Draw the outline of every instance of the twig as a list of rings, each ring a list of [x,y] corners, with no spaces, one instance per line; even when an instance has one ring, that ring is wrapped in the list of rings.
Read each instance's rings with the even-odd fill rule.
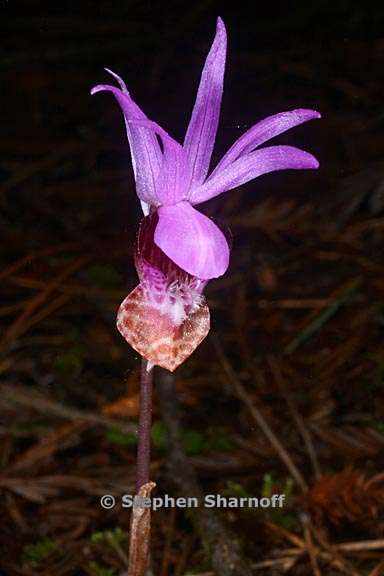
[[[71,275],[80,268],[89,260],[89,256],[81,256],[70,262],[70,264],[66,266],[62,272],[42,288],[42,290],[29,301],[23,311],[8,328],[4,333],[0,341],[0,349],[6,345],[8,346],[27,329],[27,321],[35,311],[50,295],[54,291]]]
[[[7,192],[16,186],[20,185],[23,181],[28,179],[38,173],[46,170],[54,166],[65,157],[69,154],[75,153],[81,149],[83,143],[71,141],[70,142],[66,141],[60,148],[54,150],[54,152],[35,161],[24,164],[23,168],[17,170],[2,186],[0,194]]]
[[[115,301],[119,301],[126,296],[126,290],[114,289],[106,289],[93,286],[88,286],[70,283],[67,283],[57,287],[57,292],[62,292],[66,294],[109,299]],[[12,276],[6,279],[6,282],[11,285],[34,290],[41,290],[45,285],[44,281],[34,279],[22,276]]]
[[[384,539],[379,539],[375,540],[370,540],[351,542],[347,542],[324,546],[324,542],[319,540],[319,545],[321,545],[328,553],[332,550],[336,550],[341,551],[348,553],[355,553],[359,552],[368,551],[379,550],[384,549]],[[302,548],[301,545],[294,548],[285,549],[280,553],[285,554],[298,554],[302,552]]]
[[[296,534],[289,531],[283,527],[276,524],[269,520],[265,520],[264,523],[269,529],[281,536],[290,542],[298,548],[303,548],[304,550],[306,545],[305,541]]]
[[[15,304],[3,306],[0,309],[0,317],[6,316],[22,309],[26,306],[27,301],[22,301]]]
[[[321,576],[321,574],[317,560],[317,552],[314,546],[309,526],[309,519],[307,515],[301,514],[300,519],[303,526],[304,536],[309,557],[314,576]]]
[[[311,321],[285,348],[284,351],[286,354],[290,354],[297,350],[300,346],[314,334],[331,318],[336,314],[340,307],[346,303],[354,292],[359,288],[362,282],[362,277],[357,277],[348,283],[333,303]]]
[[[172,508],[170,512],[171,516],[170,522],[167,529],[161,566],[160,576],[167,576],[169,572],[169,566],[170,554],[174,532],[176,516],[176,509]]]
[[[335,546],[337,549],[342,550],[346,552],[353,552],[371,550],[375,550],[384,549],[384,539],[378,539],[376,540],[371,540],[352,542],[342,543]]]
[[[27,254],[18,260],[4,268],[0,272],[0,280],[3,280],[9,276],[13,274],[25,266],[31,264],[31,262],[37,258],[46,257],[57,253],[63,251],[70,251],[74,249],[78,249],[81,245],[77,242],[66,242],[57,245],[42,249],[38,251]]]
[[[306,299],[277,299],[271,300],[261,299],[256,303],[258,308],[265,309],[319,309],[326,308],[333,304],[335,300],[331,298],[310,298]]]
[[[322,553],[323,556],[327,554],[332,561],[334,565],[338,567],[341,570],[353,576],[359,576],[359,574],[351,564],[343,557],[341,553],[338,545],[333,545],[329,544],[320,531],[310,524],[310,528],[314,537],[317,541],[322,549],[326,551]]]
[[[47,498],[57,496],[61,490],[78,490],[94,496],[101,496],[108,492],[117,496],[120,496],[124,487],[131,486],[127,481],[127,467],[118,476],[116,471],[112,478],[100,478],[84,477],[84,475],[66,475],[61,474],[33,477],[28,478],[28,483],[24,475],[19,477],[0,476],[0,488],[5,488],[18,494],[29,500],[39,502],[44,502]]]
[[[54,454],[57,450],[62,449],[68,445],[73,443],[73,439],[87,428],[90,424],[80,421],[76,421],[62,425],[58,428],[51,431],[40,440],[34,444],[20,455],[16,459],[6,470],[7,473],[27,469],[34,465],[41,460],[46,460]]]
[[[36,314],[26,321],[24,326],[23,331],[24,332],[28,331],[31,327],[40,322],[55,312],[66,304],[71,298],[71,294],[61,294],[53,300],[50,300],[47,306],[38,311]]]
[[[166,426],[169,449],[167,463],[169,474],[179,493],[186,497],[194,497],[202,502],[203,492],[193,469],[184,452],[181,440],[180,421],[180,407],[174,387],[173,374],[160,371],[156,388],[162,412],[163,419]],[[198,508],[197,512],[191,509],[201,538],[208,546],[211,554],[212,565],[215,573],[219,576],[251,576],[252,572],[247,560],[243,557],[238,540],[232,532],[224,525],[222,520],[213,509]]]
[[[286,402],[304,442],[306,448],[317,480],[321,477],[321,472],[316,453],[313,444],[311,436],[305,425],[304,420],[299,412],[293,399],[288,389],[286,382],[282,376],[280,368],[275,358],[269,354],[268,361],[270,368],[275,380],[279,387],[280,391]]]
[[[226,375],[236,394],[244,403],[251,415],[270,442],[296,482],[303,492],[306,492],[308,488],[306,481],[288,453],[267,422],[262,414],[246,391],[228,360],[218,338],[215,334],[212,339],[217,355]]]
[[[28,391],[19,386],[2,384],[0,387],[0,393],[1,401],[5,401],[12,404],[19,404],[45,414],[49,413],[59,417],[74,421],[81,421],[88,422],[106,427],[112,427],[117,428],[123,432],[133,433],[137,428],[132,424],[123,423],[108,417],[95,414],[91,412],[83,411],[47,399],[36,392]]]
[[[291,569],[292,569],[296,562],[297,562],[297,558],[289,557],[284,557],[276,559],[268,559],[260,562],[252,563],[252,570],[262,570],[266,568],[273,568],[283,570],[281,571],[286,572]]]
[[[174,568],[174,576],[183,576],[185,570],[187,565],[188,558],[192,551],[198,537],[193,533],[191,537],[183,538],[182,545],[182,549],[180,553]]]
[[[384,561],[380,561],[378,565],[376,565],[374,569],[370,572],[368,576],[383,576],[384,574]]]

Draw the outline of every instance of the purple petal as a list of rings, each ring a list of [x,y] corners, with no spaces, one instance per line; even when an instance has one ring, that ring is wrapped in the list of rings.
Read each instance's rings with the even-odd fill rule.
[[[313,119],[319,118],[322,116],[316,111],[305,109],[297,109],[290,111],[277,114],[264,119],[252,127],[238,139],[224,156],[212,173],[211,177],[228,166],[242,155],[250,153],[256,148],[267,141],[291,128]]]
[[[176,205],[159,207],[158,211],[159,221],[156,228],[154,238],[156,245],[174,262],[181,268],[193,276],[205,280],[223,275],[228,267],[229,261],[229,247],[224,235],[216,225],[207,217],[195,209],[187,202],[181,202]]]
[[[131,151],[132,161],[136,184],[137,193],[139,197],[144,203],[157,206],[159,202],[156,196],[155,187],[155,181],[159,173],[162,157],[161,150],[155,134],[151,129],[139,124],[131,124],[131,120],[147,120],[146,116],[130,97],[126,87],[122,79],[112,72],[108,71],[116,78],[120,85],[121,89],[108,85],[98,85],[91,90],[91,95],[101,91],[111,91],[116,98],[123,112],[125,120],[127,135]]]
[[[160,171],[155,183],[157,196],[163,205],[172,205],[186,198],[188,186],[187,174],[191,173],[186,169],[184,152],[180,144],[171,139],[166,139],[162,138],[164,149],[163,159]]]
[[[220,194],[243,184],[265,173],[286,169],[313,169],[318,168],[319,164],[315,157],[306,152],[291,146],[272,146],[255,151],[239,158],[223,170],[210,177],[204,184],[197,188],[192,192],[190,200],[192,204],[198,204],[210,199]]]
[[[200,185],[204,180],[208,171],[212,152],[215,141],[222,97],[226,52],[226,33],[223,21],[218,17],[215,38],[205,63],[202,73],[196,100],[184,142],[184,148],[187,158],[192,170],[191,181],[193,185]]]
[[[180,201],[186,199],[190,175],[190,170],[185,157],[184,151],[181,145],[176,141],[163,129],[155,122],[148,120],[130,120],[129,124],[144,126],[152,131],[160,137],[163,147],[163,153],[159,173],[155,181],[155,186],[156,196],[161,205],[166,205],[175,204]]]
[[[190,275],[175,264],[154,242],[154,234],[159,220],[157,212],[143,219],[140,224],[136,248],[135,259],[135,263],[140,282],[146,289],[155,291],[162,291],[164,287],[162,281],[166,281],[166,287],[172,287],[176,279],[179,286],[184,286],[186,292],[189,289],[201,295],[207,283],[207,280],[202,280]],[[152,275],[151,269],[159,271]]]

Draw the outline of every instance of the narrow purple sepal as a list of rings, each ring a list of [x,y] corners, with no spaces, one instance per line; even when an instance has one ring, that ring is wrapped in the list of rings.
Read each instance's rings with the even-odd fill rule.
[[[191,204],[198,204],[206,201],[220,194],[243,184],[263,174],[275,171],[287,169],[314,169],[318,168],[319,164],[316,158],[310,154],[297,148],[289,146],[272,146],[255,151],[240,157],[224,169],[218,172],[213,176],[207,179],[204,184],[194,190],[191,195],[190,200]]]
[[[163,150],[159,173],[155,181],[155,195],[161,205],[171,205],[187,199],[188,186],[190,177],[190,168],[188,163],[182,146],[175,140],[163,129],[155,122],[147,119],[145,120],[130,120],[129,125],[144,126],[153,131],[161,139]]]
[[[298,109],[290,111],[279,113],[266,118],[254,125],[241,136],[235,142],[223,157],[210,176],[211,178],[220,171],[226,168],[239,157],[251,152],[264,143],[294,127],[313,119],[321,118],[320,113],[316,111],[307,109]]]
[[[92,95],[101,91],[108,91],[112,92],[119,104],[124,114],[127,135],[131,151],[132,163],[135,177],[137,193],[140,199],[146,204],[156,206],[160,203],[156,197],[155,188],[155,182],[160,170],[162,159],[162,155],[160,147],[155,134],[151,129],[139,124],[132,124],[131,120],[147,120],[147,117],[131,98],[122,79],[108,70],[120,84],[121,89],[110,85],[99,85],[94,87],[91,91]]]
[[[215,140],[219,118],[223,87],[223,82],[225,66],[227,37],[223,21],[218,17],[215,37],[203,69],[194,107],[183,145],[187,160],[191,167],[191,185],[196,186],[202,183],[207,175]]]

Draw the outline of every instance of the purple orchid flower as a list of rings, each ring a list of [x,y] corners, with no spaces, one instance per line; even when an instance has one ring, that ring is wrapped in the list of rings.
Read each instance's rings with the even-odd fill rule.
[[[121,78],[109,70],[120,86],[98,85],[92,89],[91,94],[105,90],[113,93],[123,111],[131,153],[137,193],[145,215],[151,218],[151,240],[170,262],[168,267],[177,270],[178,285],[188,277],[188,285],[192,286],[196,280],[201,284],[194,300],[201,302],[201,286],[210,279],[220,277],[228,268],[230,251],[226,237],[214,222],[194,207],[204,202],[266,173],[286,169],[318,169],[318,161],[310,154],[295,147],[282,145],[259,148],[262,144],[293,127],[321,116],[317,111],[299,109],[270,116],[252,127],[236,141],[209,175],[209,168],[217,131],[223,88],[227,40],[224,22],[218,17],[215,37],[203,69],[196,100],[183,145],[177,142],[155,122],[150,121],[130,96],[125,84]],[[185,302],[185,291],[179,289],[178,305]],[[143,283],[143,264],[137,264],[142,287]],[[171,283],[162,277],[166,285],[175,287],[175,272]],[[175,322],[179,329],[185,318],[184,310],[179,323]],[[169,312],[174,304],[172,300],[167,313],[170,318],[175,311]],[[132,345],[130,331],[126,330],[125,336]],[[139,352],[152,361],[151,355],[146,355],[141,348]],[[160,270],[152,258],[151,267]],[[167,290],[163,288],[164,299]],[[120,318],[120,331],[123,323]]]

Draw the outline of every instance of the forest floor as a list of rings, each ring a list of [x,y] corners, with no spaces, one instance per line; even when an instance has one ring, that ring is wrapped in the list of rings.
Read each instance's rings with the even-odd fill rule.
[[[212,317],[212,332],[186,363],[175,373],[175,386],[181,406],[182,444],[204,493],[238,497],[287,495],[284,508],[221,509],[220,520],[239,538],[244,556],[255,574],[379,576],[384,573],[384,455],[383,238],[384,149],[378,80],[361,83],[362,69],[377,70],[384,54],[382,41],[352,40],[345,44],[337,39],[328,54],[314,43],[310,53],[298,43],[294,49],[238,53],[232,60],[233,71],[240,64],[238,84],[250,77],[244,109],[236,109],[241,90],[226,105],[221,133],[225,142],[238,135],[237,122],[253,123],[263,114],[307,103],[320,110],[325,118],[282,138],[313,152],[321,161],[320,172],[271,175],[209,203],[203,210],[230,227],[234,238],[230,270],[224,277],[209,284],[206,293]],[[6,576],[117,576],[126,570],[130,511],[119,506],[107,511],[100,506],[100,496],[131,494],[134,484],[140,360],[119,335],[114,322],[118,305],[137,282],[131,253],[140,216],[121,119],[113,101],[106,96],[88,97],[89,87],[105,79],[100,62],[87,63],[88,52],[59,44],[61,29],[53,19],[43,42],[52,35],[57,51],[11,52],[4,69],[9,82],[4,99],[10,116],[2,122],[0,182],[1,267],[0,340],[0,574]],[[152,515],[152,561],[154,576],[212,575],[211,553],[198,529],[199,518],[182,509],[161,509]],[[177,495],[167,466],[172,448],[155,385],[152,472],[158,495]],[[167,65],[167,52],[138,83],[154,97],[161,91],[161,77],[171,78],[178,64]],[[93,28],[89,50],[119,31],[119,22]],[[157,113],[169,96],[171,109],[161,119],[171,132],[176,92],[159,97]],[[123,53],[117,58],[119,37],[106,55],[124,71]],[[66,33],[79,48],[82,39],[75,19]],[[74,53],[83,72],[73,77]],[[199,61],[207,44],[206,38],[192,60]],[[256,91],[255,80],[264,70],[262,87]],[[252,93],[263,102],[254,113]],[[181,83],[188,77],[185,69],[175,81]]]

